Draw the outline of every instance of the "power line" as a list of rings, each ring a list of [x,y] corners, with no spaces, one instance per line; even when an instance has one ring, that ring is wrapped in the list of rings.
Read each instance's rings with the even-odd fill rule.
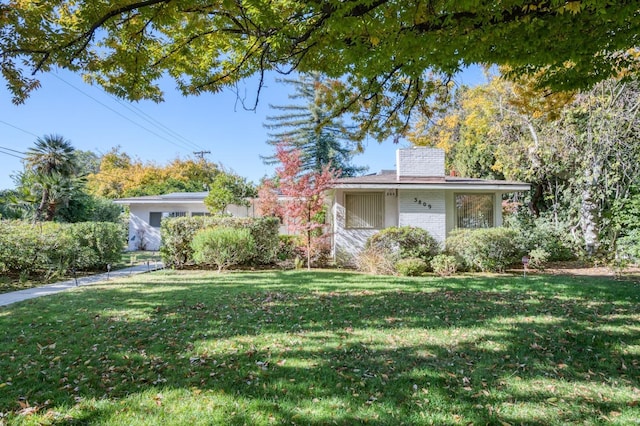
[[[79,88],[68,82],[64,80],[60,77],[52,73],[52,75],[59,80],[92,100],[107,109],[135,125],[152,134],[157,137],[166,141],[179,148],[184,149],[190,150],[192,148],[185,146],[183,142],[182,145],[167,138],[133,120],[90,95]]]
[[[14,125],[11,124],[2,120],[0,120],[0,123],[4,124],[8,126],[23,132],[30,135],[37,137],[35,138],[39,137],[39,136],[31,132]]]
[[[0,154],[4,154],[10,156],[23,160],[24,158],[24,157],[14,154],[13,154],[9,152],[5,152],[1,146],[0,148]]]
[[[121,105],[134,113],[144,120],[155,126],[159,127],[166,133],[172,137],[183,141],[188,144],[192,147],[196,149],[202,149],[204,148],[186,138],[180,134],[165,125],[134,105],[130,103],[125,102],[119,99],[115,96],[111,95],[112,98]]]
[[[204,160],[204,155],[207,154],[211,154],[211,151],[207,151],[203,150],[201,151],[193,152],[194,155],[202,160]]]
[[[2,149],[14,152],[15,153],[23,155],[26,155],[26,153],[21,151],[19,151],[6,147],[0,146],[0,149]]]

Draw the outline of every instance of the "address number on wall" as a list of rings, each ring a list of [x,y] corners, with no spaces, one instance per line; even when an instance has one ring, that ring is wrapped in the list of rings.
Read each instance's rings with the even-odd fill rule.
[[[420,205],[429,209],[431,209],[432,206],[426,201],[421,200],[416,197],[414,197],[414,203]]]

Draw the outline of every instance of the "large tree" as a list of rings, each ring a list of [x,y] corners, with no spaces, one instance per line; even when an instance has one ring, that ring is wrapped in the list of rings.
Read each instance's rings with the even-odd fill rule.
[[[509,65],[512,76],[543,71],[538,77],[538,84],[556,89],[584,88],[614,76],[638,72],[640,23],[638,2],[634,0],[603,1],[593,0],[498,1],[482,0],[459,1],[431,0],[320,0],[241,0],[218,2],[199,0],[66,0],[41,2],[15,1],[0,3],[0,69],[16,102],[21,102],[40,84],[34,74],[60,67],[82,72],[109,92],[130,99],[163,99],[158,82],[166,74],[174,78],[183,94],[196,94],[232,86],[247,77],[258,73],[261,89],[265,72],[318,71],[345,84],[335,86],[336,112],[350,111],[363,120],[362,130],[386,136],[395,126],[403,128],[415,107],[428,108],[427,99],[439,86],[433,74],[447,79],[469,64],[483,63]]]
[[[275,146],[284,144],[288,150],[299,149],[302,157],[301,172],[321,172],[324,167],[329,166],[340,176],[353,176],[365,171],[366,167],[358,167],[351,164],[351,159],[361,148],[353,134],[353,126],[347,126],[341,118],[333,117],[324,100],[325,95],[332,85],[332,81],[325,78],[317,73],[299,75],[299,79],[284,79],[279,81],[293,86],[295,92],[288,97],[296,103],[285,105],[270,105],[271,109],[277,111],[277,115],[268,116],[264,127],[270,130],[268,144]],[[276,154],[262,158],[266,164],[276,164],[279,160]]]
[[[25,176],[31,176],[28,180],[37,187],[41,197],[35,215],[36,220],[44,219],[48,221],[53,220],[58,205],[67,200],[74,187],[77,187],[77,170],[75,162],[75,150],[69,141],[58,135],[47,135],[42,138],[38,138],[33,146],[27,150],[25,158]]]

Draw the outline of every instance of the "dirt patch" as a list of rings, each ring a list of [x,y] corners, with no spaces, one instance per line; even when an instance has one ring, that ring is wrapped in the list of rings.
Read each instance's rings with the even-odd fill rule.
[[[544,271],[529,271],[533,273],[559,275],[582,276],[621,278],[636,280],[640,280],[640,267],[615,268],[607,266],[601,266],[581,261],[567,261],[563,262],[550,262],[547,266]]]

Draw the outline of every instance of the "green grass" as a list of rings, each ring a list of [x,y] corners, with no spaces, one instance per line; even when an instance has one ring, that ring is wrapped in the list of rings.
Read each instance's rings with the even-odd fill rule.
[[[459,425],[639,424],[640,410],[640,284],[587,277],[533,276],[463,276],[445,279],[377,277],[339,271],[272,271],[219,274],[207,272],[163,272],[137,276],[0,308],[0,424],[103,424],[107,425],[206,424],[292,424]]]
[[[20,274],[11,274],[9,275],[0,276],[0,294],[4,293],[32,288],[48,284],[48,283],[57,282],[73,279],[73,274],[61,275],[55,274],[45,277],[21,277]],[[137,265],[146,264],[146,262],[153,264],[162,260],[158,251],[137,251],[135,252],[122,252],[119,260],[112,265],[112,270],[122,269]],[[78,272],[78,277],[93,275],[97,273],[104,273],[108,271],[104,270],[86,272],[86,271]]]

